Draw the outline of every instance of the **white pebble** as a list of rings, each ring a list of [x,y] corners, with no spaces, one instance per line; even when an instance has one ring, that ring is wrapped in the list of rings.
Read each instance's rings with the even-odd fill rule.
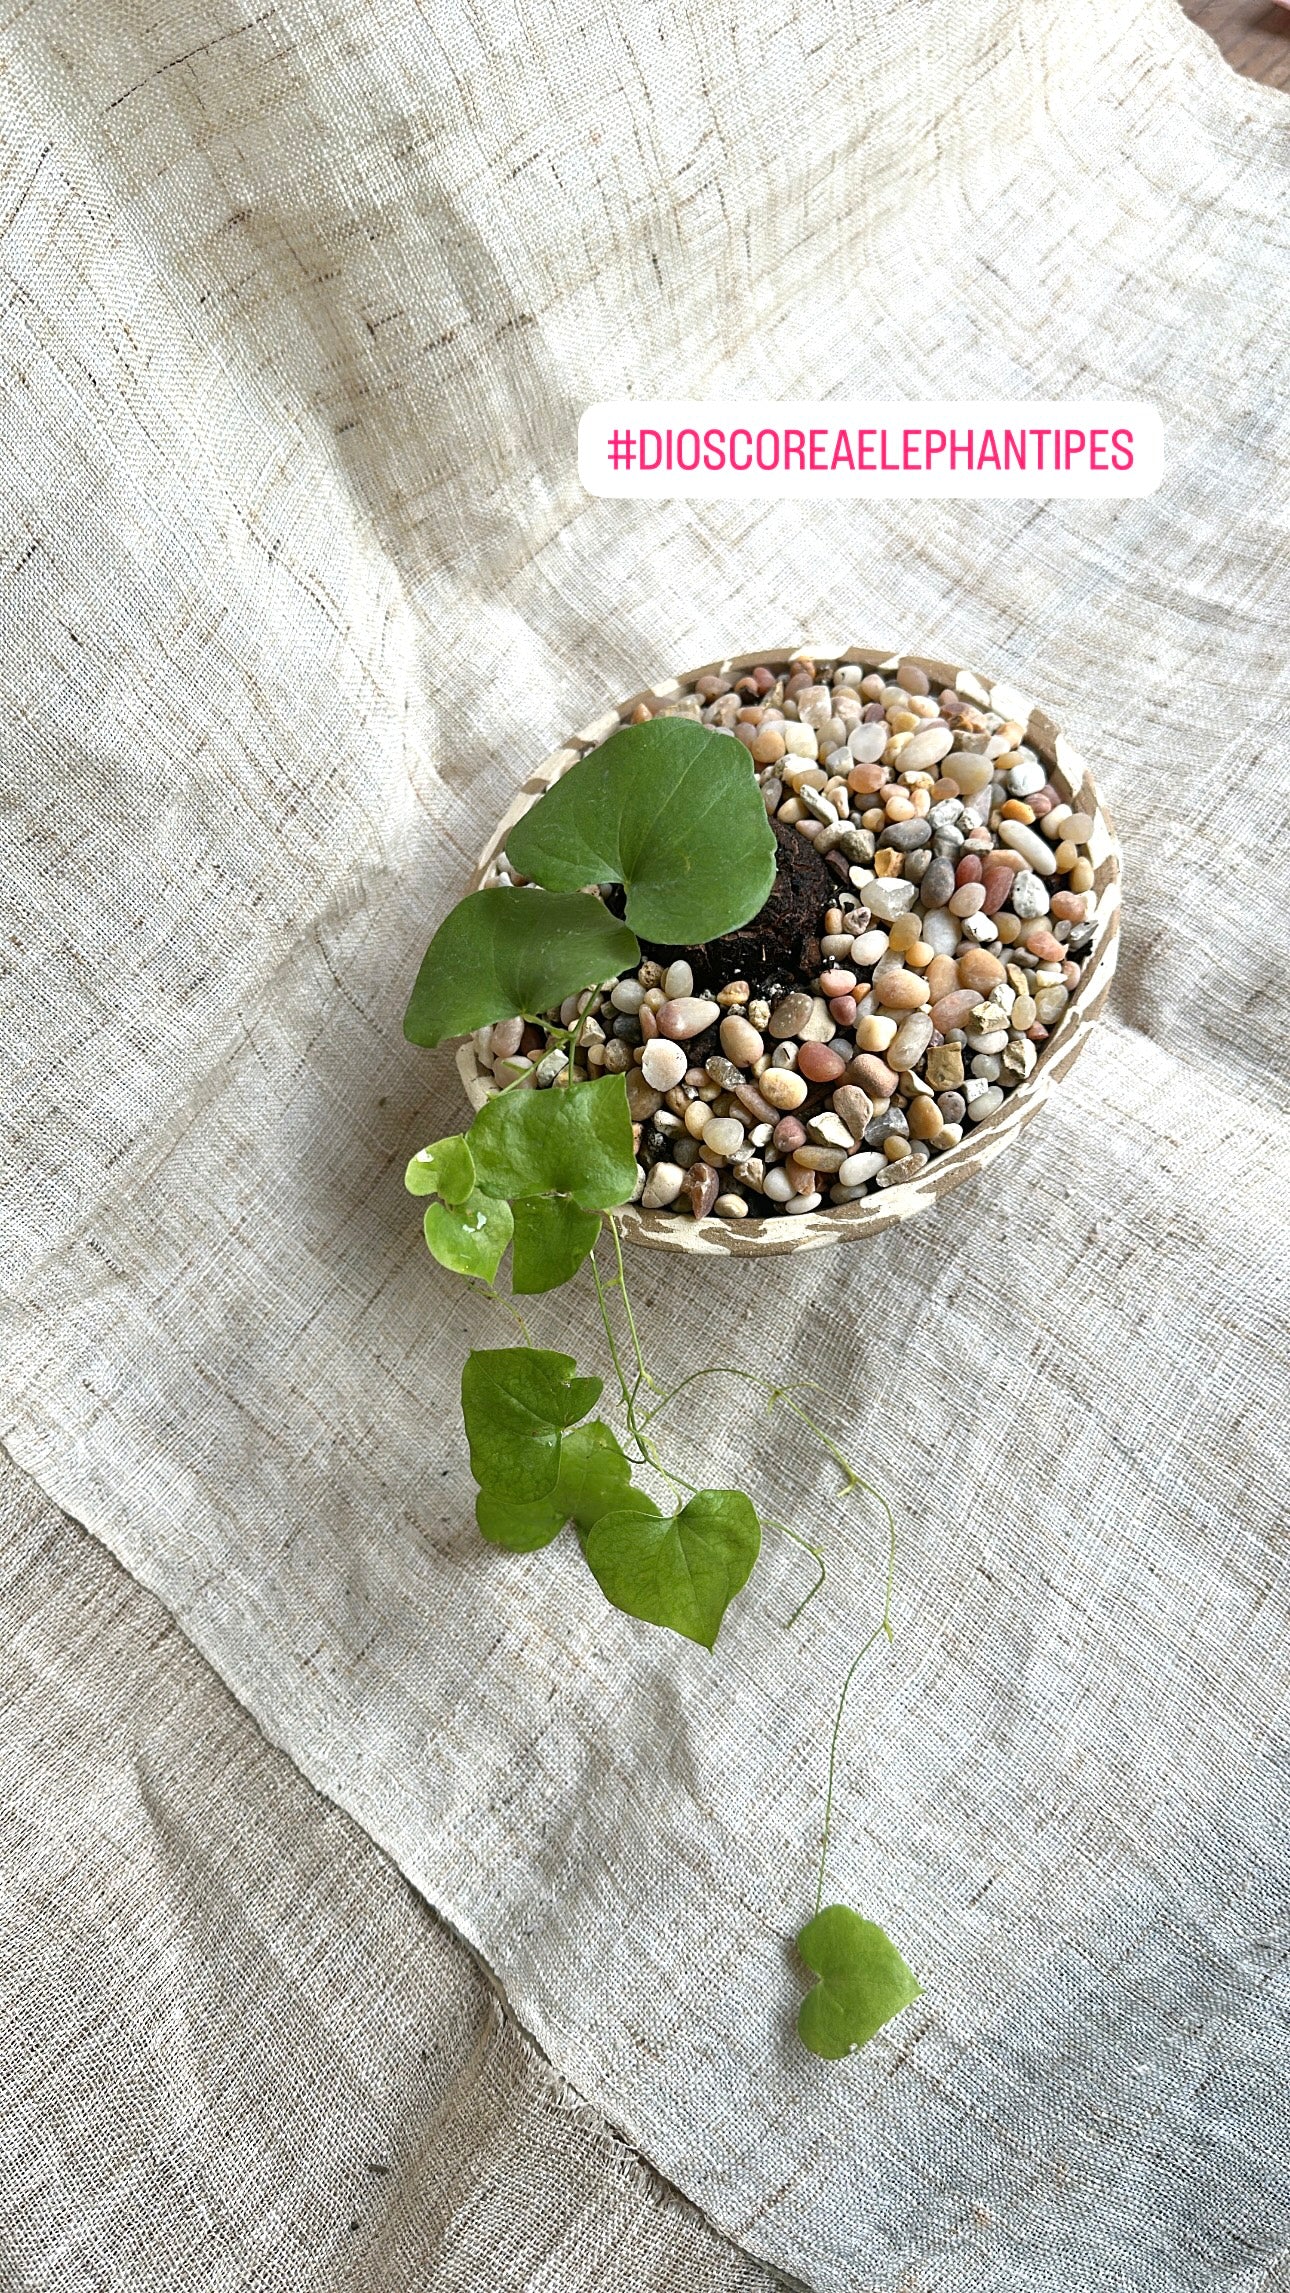
[[[865,1151],[851,1155],[838,1171],[837,1176],[838,1183],[844,1186],[859,1188],[873,1178],[884,1165],[887,1158],[881,1151]]]
[[[821,1205],[822,1197],[820,1193],[814,1192],[807,1195],[791,1194],[789,1199],[784,1202],[783,1208],[785,1215],[800,1215],[817,1209]]]
[[[667,1000],[692,996],[694,981],[692,968],[688,962],[678,959],[667,968],[662,984],[664,996]]]
[[[1045,785],[1046,773],[1044,766],[1035,759],[1024,758],[1019,764],[1010,769],[1006,776],[1009,792],[1013,797],[1024,798],[1035,793]]]
[[[920,926],[921,939],[938,955],[953,956],[957,947],[959,938],[958,920],[944,907],[933,911],[924,917]]]
[[[739,1152],[745,1142],[745,1133],[742,1125],[733,1118],[711,1118],[706,1125],[703,1134],[704,1148],[727,1157]]]
[[[653,1165],[647,1176],[641,1198],[642,1207],[649,1209],[664,1209],[678,1198],[684,1185],[685,1173],[678,1165],[661,1160]]]
[[[815,1144],[827,1147],[840,1147],[849,1152],[854,1148],[852,1134],[841,1117],[830,1111],[810,1119],[807,1125],[808,1133]]]
[[[837,1032],[837,1025],[830,1012],[827,1001],[822,997],[817,996],[812,999],[811,1012],[798,1030],[799,1040],[821,1044],[829,1043]]]
[[[915,733],[900,755],[900,771],[915,770],[924,771],[939,764],[952,748],[953,735],[948,726],[931,726],[925,731]]]
[[[1011,849],[1020,853],[1039,874],[1046,877],[1056,872],[1056,861],[1053,849],[1025,823],[1006,818],[1000,824],[999,834],[1002,842]]]
[[[875,965],[887,952],[889,947],[889,936],[883,932],[875,929],[866,931],[851,941],[849,951],[853,962],[865,968]],[[946,952],[953,952],[953,945],[957,945],[957,933],[955,933],[951,947]]]
[[[847,744],[851,755],[857,764],[868,764],[881,762],[890,734],[885,722],[860,723],[851,731]]]
[[[646,991],[638,980],[629,978],[616,981],[610,991],[610,1002],[617,1011],[629,1015],[634,1015],[639,1011]]]
[[[917,897],[917,885],[905,879],[893,877],[875,878],[864,887],[865,902],[873,916],[884,922],[890,922],[909,911],[915,904]],[[1047,855],[1052,865],[1052,854]]]
[[[818,742],[815,732],[810,726],[786,720],[774,726],[784,740],[787,754],[801,758],[807,758],[814,762],[818,755]]]
[[[742,1196],[734,1193],[726,1193],[718,1196],[713,1206],[714,1214],[723,1218],[739,1220],[748,1217],[748,1205]]]
[[[795,1192],[785,1169],[777,1164],[766,1171],[763,1183],[763,1192],[771,1200],[784,1205],[792,1199]]]
[[[662,1093],[673,1088],[683,1080],[689,1064],[688,1055],[681,1044],[660,1036],[645,1044],[640,1068],[650,1086]]]

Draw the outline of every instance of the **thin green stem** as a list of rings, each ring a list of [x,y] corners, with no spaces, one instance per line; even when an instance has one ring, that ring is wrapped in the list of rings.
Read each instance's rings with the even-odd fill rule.
[[[569,1088],[574,1086],[574,1065],[581,1045],[584,1029],[589,1016],[594,995],[588,992],[587,1000],[578,1018],[577,1024],[568,1042],[568,1066]]]
[[[854,1659],[847,1673],[837,1707],[831,1739],[824,1819],[815,1900],[815,1916],[819,1914],[822,1904],[828,1849],[830,1841],[838,1743],[848,1694],[855,1675],[864,1659],[875,1644],[885,1634],[890,1642],[891,1636],[889,1620],[885,1617],[876,1627]]]
[[[599,1309],[620,1391],[628,1433],[638,1452],[638,1461],[647,1465],[674,1488],[688,1495],[697,1494],[697,1486],[671,1470],[663,1462],[638,1419],[636,1408],[636,1398],[642,1378],[648,1377],[622,1279],[615,1284],[623,1298],[636,1355],[638,1374],[635,1386],[628,1385],[608,1309],[608,1300],[593,1248],[589,1258]],[[620,1275],[622,1266],[621,1247],[612,1220],[607,1220],[613,1234]]]
[[[659,1390],[656,1382],[646,1366],[627,1287],[624,1260],[619,1229],[611,1215],[606,1218],[613,1240],[617,1272],[617,1283],[622,1299],[637,1366],[637,1392],[642,1383],[655,1392]]]
[[[790,1411],[818,1442],[843,1473],[843,1496],[858,1490],[871,1497],[884,1514],[888,1528],[889,1556],[887,1601],[889,1606],[896,1530],[894,1516],[886,1498],[863,1477],[832,1440],[791,1397],[797,1391],[824,1391],[815,1381],[805,1381],[789,1386],[776,1386],[769,1379],[736,1367],[720,1365],[694,1371],[663,1393],[643,1421],[647,1425],[688,1387],[711,1377],[728,1376],[753,1385],[766,1394],[769,1412],[779,1405]],[[784,1533],[794,1537],[818,1562],[823,1574],[787,1622],[791,1627],[820,1589],[826,1572],[823,1557],[815,1547],[784,1527]],[[783,1529],[783,1524],[769,1523]]]
[[[845,1677],[836,1712],[831,1740],[824,1820],[817,1877],[815,1910],[817,1916],[822,1904],[831,1829],[838,1744],[848,1695],[854,1677],[864,1659],[879,1639],[885,1637],[889,1646],[893,1644],[891,1613],[894,1590],[896,1551],[896,1528],[894,1512],[885,1499],[878,1496],[888,1520],[888,1545],[885,1574],[883,1607],[881,1619],[854,1659]],[[870,1494],[877,1495],[864,1482],[857,1482]]]
[[[497,1289],[493,1283],[484,1282],[479,1285],[491,1301],[509,1315],[518,1328],[526,1346],[532,1347],[532,1339],[522,1314],[511,1297]]]
[[[787,1631],[792,1628],[823,1587],[827,1577],[827,1569],[821,1549],[810,1542],[786,1524],[777,1520],[765,1519],[760,1524],[763,1529],[773,1529],[796,1544],[814,1558],[819,1571],[817,1579],[782,1626]]]
[[[588,1259],[592,1275],[602,1322],[625,1411],[630,1425],[633,1398],[625,1378],[611,1321],[609,1316],[605,1292],[593,1246]]]

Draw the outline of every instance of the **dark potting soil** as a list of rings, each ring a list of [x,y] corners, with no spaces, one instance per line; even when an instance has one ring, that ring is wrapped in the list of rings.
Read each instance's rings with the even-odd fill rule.
[[[819,937],[825,910],[835,903],[843,883],[808,839],[776,821],[771,823],[778,847],[775,883],[767,900],[752,921],[703,945],[665,945],[641,939],[642,956],[665,965],[684,957],[694,973],[695,993],[711,993],[735,979],[747,980],[751,996],[773,1000],[790,989],[812,984],[821,967]],[[625,910],[625,893],[621,884],[601,888],[606,905],[620,918]]]

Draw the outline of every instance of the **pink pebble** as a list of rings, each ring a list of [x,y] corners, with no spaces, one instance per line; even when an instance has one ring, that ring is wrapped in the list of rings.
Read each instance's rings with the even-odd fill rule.
[[[987,868],[983,875],[984,897],[983,913],[992,917],[1003,905],[1010,895],[1015,878],[1012,870],[1005,868]]]
[[[958,886],[952,895],[948,904],[950,912],[955,916],[965,918],[981,911],[985,904],[986,895],[982,883],[969,881]]]
[[[850,1027],[856,1019],[858,1006],[854,994],[840,994],[830,998],[829,1003],[830,1014],[840,1026]]]
[[[658,1031],[670,1039],[684,1041],[699,1034],[718,1020],[721,1014],[717,1004],[706,999],[687,996],[670,999],[662,1005],[657,1015]]]
[[[818,992],[826,998],[850,994],[857,986],[857,975],[853,971],[834,967],[823,972],[817,981]]]
[[[794,1116],[783,1116],[777,1123],[773,1135],[773,1145],[783,1153],[788,1154],[807,1142],[807,1133],[803,1125]]]
[[[643,1003],[638,1010],[637,1017],[643,1041],[647,1042],[658,1037],[660,1032],[658,1021],[654,1009]]]
[[[806,1041],[800,1048],[797,1060],[798,1071],[810,1082],[828,1082],[836,1080],[845,1072],[846,1061],[828,1045]]]
[[[981,859],[970,852],[958,862],[955,873],[956,886],[960,887],[969,884],[982,882],[983,870]]]

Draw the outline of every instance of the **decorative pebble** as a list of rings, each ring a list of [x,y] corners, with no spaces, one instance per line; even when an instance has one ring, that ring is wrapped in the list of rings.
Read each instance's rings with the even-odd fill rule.
[[[808,1084],[806,1078],[792,1069],[771,1067],[760,1078],[758,1087],[763,1097],[772,1108],[782,1112],[792,1112],[802,1105],[808,1094]]]
[[[716,1022],[720,1015],[719,1005],[706,999],[686,996],[664,1002],[656,1014],[660,1033],[670,1039],[683,1041],[692,1039]]]
[[[664,1094],[683,1080],[688,1066],[688,1056],[681,1044],[661,1036],[646,1044],[641,1059],[641,1072],[649,1086]]]
[[[828,1045],[808,1039],[803,1042],[799,1051],[797,1065],[799,1074],[816,1083],[825,1083],[839,1079],[845,1073],[847,1062]]]
[[[903,968],[896,968],[875,979],[874,997],[882,1009],[908,1013],[920,1008],[929,1001],[929,988],[923,976]]]
[[[769,1033],[778,1039],[784,1040],[794,1038],[811,1016],[815,999],[805,992],[795,991],[782,998],[772,1009],[769,1022]]]
[[[916,1067],[929,1047],[934,1029],[930,1014],[921,1010],[911,1012],[902,1022],[887,1054],[887,1065],[898,1073]]]
[[[870,1151],[866,1150],[854,1154],[844,1161],[837,1174],[838,1182],[849,1188],[860,1188],[883,1168],[886,1159],[881,1150]]]
[[[667,968],[662,983],[663,995],[669,1000],[690,998],[693,994],[694,978],[692,968],[688,962],[678,959]]]
[[[652,1165],[646,1177],[644,1189],[640,1198],[642,1207],[648,1210],[664,1209],[677,1200],[685,1184],[685,1171],[674,1162],[660,1160]]]
[[[873,1098],[855,1082],[847,1082],[834,1092],[832,1105],[836,1116],[841,1118],[853,1140],[860,1140],[873,1116]]]
[[[1020,853],[1039,874],[1046,877],[1056,872],[1056,860],[1051,847],[1027,825],[1014,819],[1001,820],[999,833],[1002,842],[1011,849]]]
[[[913,882],[897,876],[877,878],[865,886],[865,899],[871,916],[883,922],[891,922],[914,907],[918,899],[918,886]]]
[[[723,1050],[729,1059],[738,1067],[749,1067],[765,1054],[763,1036],[743,1017],[731,1014],[721,1020],[719,1035]]]
[[[642,1071],[636,1067],[626,1071],[625,1081],[629,1112],[634,1123],[648,1120],[662,1104],[662,1093],[649,1085]]]
[[[712,1211],[722,1185],[716,1169],[702,1160],[696,1160],[686,1175],[685,1187],[695,1219],[700,1220]]]
[[[847,1083],[856,1085],[873,1100],[886,1100],[891,1098],[899,1087],[899,1075],[877,1055],[860,1054],[854,1059],[847,1070]]]
[[[823,997],[812,997],[810,1010],[795,1031],[803,1042],[820,1044],[830,1042],[837,1032],[837,1026]]]

